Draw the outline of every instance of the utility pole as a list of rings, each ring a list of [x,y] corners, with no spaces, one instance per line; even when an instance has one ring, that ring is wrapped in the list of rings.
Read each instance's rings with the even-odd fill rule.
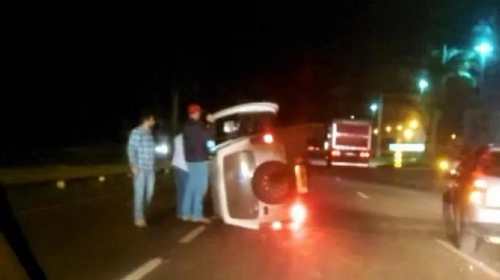
[[[383,110],[383,93],[379,93],[378,107],[377,124],[378,134],[377,132],[376,151],[376,157],[380,157],[382,152],[382,130]]]

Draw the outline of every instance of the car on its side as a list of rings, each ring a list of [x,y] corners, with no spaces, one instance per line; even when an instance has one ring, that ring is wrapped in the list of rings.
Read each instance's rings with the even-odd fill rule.
[[[275,132],[275,121],[278,110],[278,105],[273,103],[262,102],[243,104],[224,109],[213,114],[215,121],[215,146],[211,147],[212,154],[211,163],[211,190],[215,214],[221,218],[224,223],[254,229],[267,226],[277,229],[287,225],[293,228],[298,228],[303,224],[307,212],[305,204],[302,198],[307,189],[305,167],[287,161],[285,146],[280,141]]]

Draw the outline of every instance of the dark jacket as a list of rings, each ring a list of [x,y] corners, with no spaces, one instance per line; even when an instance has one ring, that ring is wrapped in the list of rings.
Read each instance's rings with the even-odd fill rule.
[[[200,121],[196,121],[189,119],[185,124],[183,129],[184,145],[184,149],[186,162],[199,162],[208,160],[207,141],[211,139],[214,133],[213,125],[207,125]]]

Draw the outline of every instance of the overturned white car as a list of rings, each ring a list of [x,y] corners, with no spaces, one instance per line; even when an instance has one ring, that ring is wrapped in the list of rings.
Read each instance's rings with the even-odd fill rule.
[[[301,165],[287,162],[285,147],[276,136],[274,129],[274,124],[278,110],[278,105],[271,103],[250,103],[239,105],[222,110],[214,114],[215,124],[215,146],[211,149],[213,153],[211,160],[211,179],[212,195],[215,214],[221,218],[224,223],[248,228],[257,229],[263,226],[268,226],[274,229],[280,229],[285,226],[295,229],[299,229],[307,217],[307,210],[301,197],[307,190],[306,169]]]

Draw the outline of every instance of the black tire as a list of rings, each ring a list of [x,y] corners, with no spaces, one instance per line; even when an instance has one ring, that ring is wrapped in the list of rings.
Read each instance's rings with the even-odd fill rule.
[[[263,202],[270,204],[279,204],[288,200],[294,192],[295,188],[295,181],[291,169],[286,164],[275,161],[271,161],[261,164],[255,171],[252,182],[253,191],[256,197]]]

